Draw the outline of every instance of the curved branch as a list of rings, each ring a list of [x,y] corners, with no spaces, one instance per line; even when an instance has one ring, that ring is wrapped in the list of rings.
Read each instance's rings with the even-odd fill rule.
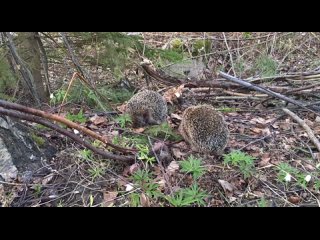
[[[104,138],[100,135],[88,129],[73,122],[58,115],[47,113],[43,111],[36,109],[31,108],[18,104],[9,102],[2,100],[0,100],[0,107],[6,108],[7,109],[11,109],[38,116],[44,118],[59,122],[64,124],[71,128],[77,129],[78,130],[104,143],[109,146],[122,152],[135,152],[138,150],[132,149],[122,148],[122,147],[115,145],[109,142]]]
[[[6,115],[8,116],[17,118],[33,122],[40,124],[56,131],[70,138],[76,142],[77,142],[85,147],[102,156],[111,159],[123,161],[133,161],[134,159],[133,157],[121,156],[110,153],[97,148],[93,146],[73,133],[62,128],[57,125],[47,121],[35,116],[26,114],[19,112],[14,111],[5,109],[1,107],[0,108],[0,114]]]

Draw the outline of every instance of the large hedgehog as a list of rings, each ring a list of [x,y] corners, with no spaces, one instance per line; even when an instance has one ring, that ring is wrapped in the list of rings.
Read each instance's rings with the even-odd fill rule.
[[[208,153],[212,153],[220,155],[222,154],[228,142],[229,132],[225,121],[222,115],[218,112],[210,105],[200,105],[198,106],[193,106],[186,109],[183,114],[181,123],[179,127],[179,130],[184,139],[190,144],[193,150],[200,152]]]
[[[163,97],[158,93],[154,91],[148,90],[144,90],[136,94],[128,101],[127,106],[127,111],[131,116],[133,123],[133,127],[142,127],[147,125],[151,125],[160,124],[166,120],[167,112],[167,104]]]

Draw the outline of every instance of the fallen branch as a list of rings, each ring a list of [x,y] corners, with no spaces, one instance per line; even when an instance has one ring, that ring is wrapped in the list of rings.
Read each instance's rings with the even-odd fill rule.
[[[0,107],[2,107],[6,109],[11,109],[19,111],[37,116],[55,121],[62,123],[71,128],[77,129],[78,130],[96,139],[113,148],[117,150],[125,153],[130,152],[135,152],[138,150],[124,148],[113,144],[109,142],[104,138],[100,135],[88,129],[73,122],[58,115],[47,113],[43,111],[36,109],[30,108],[19,104],[13,103],[8,102],[3,100],[0,100]]]
[[[299,101],[295,100],[276,92],[274,92],[266,88],[259,86],[254,85],[251,83],[247,82],[243,80],[232,76],[220,71],[219,74],[224,78],[231,81],[236,83],[240,85],[269,95],[270,96],[275,97],[279,99],[281,99],[287,102],[291,103],[309,111],[319,116],[320,114],[319,114],[315,112],[311,109],[305,106],[305,104]],[[318,110],[320,109],[315,108]]]
[[[304,120],[303,120],[294,113],[288,109],[286,108],[282,108],[283,111],[300,124],[305,130],[310,139],[314,144],[320,153],[320,143],[318,139],[316,137],[313,132],[310,128],[305,122]]]
[[[40,124],[54,130],[68,137],[76,142],[77,142],[87,148],[100,155],[109,159],[111,159],[123,161],[133,161],[134,157],[121,156],[110,153],[97,148],[93,146],[73,133],[64,129],[59,126],[48,121],[42,119],[33,115],[31,115],[23,113],[5,109],[1,107],[0,108],[0,114],[9,116]]]

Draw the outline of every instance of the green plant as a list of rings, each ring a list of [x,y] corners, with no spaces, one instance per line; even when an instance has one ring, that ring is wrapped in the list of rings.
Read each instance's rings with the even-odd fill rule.
[[[184,160],[180,162],[181,170],[183,172],[190,173],[192,174],[194,179],[198,179],[200,177],[205,173],[205,169],[201,164],[201,159],[198,159],[191,155],[192,156],[189,156],[187,160]]]
[[[291,176],[292,176],[299,173],[298,169],[297,169],[293,167],[287,163],[282,163],[284,162],[280,163],[279,164],[277,167],[278,169],[277,180],[282,183],[286,183],[291,181]]]
[[[249,177],[253,174],[254,170],[254,163],[255,157],[253,157],[243,152],[236,150],[237,151],[233,151],[228,154],[224,154],[223,156],[224,160],[224,164],[230,164],[233,166],[237,167],[244,176],[244,178],[248,178]]]
[[[83,112],[82,108],[78,113],[79,114],[73,114],[67,113],[66,117],[68,120],[77,122],[81,123],[85,123],[87,120],[83,113]]]
[[[41,193],[42,185],[40,184],[35,184],[34,186],[33,184],[33,188],[35,191],[36,196],[37,194],[37,197],[39,197]]]
[[[130,203],[131,207],[136,207],[140,206],[140,194],[139,194],[135,192],[134,192],[130,194]]]
[[[268,207],[268,203],[266,199],[263,197],[258,201],[258,207]]]
[[[261,56],[256,59],[254,67],[261,75],[263,77],[273,76],[276,75],[277,70],[278,66],[278,63],[269,56],[264,54],[261,55]]]
[[[45,139],[36,135],[35,133],[31,133],[31,137],[33,140],[40,148],[44,146],[45,144]]]
[[[312,177],[311,174],[307,173],[304,173],[293,167],[287,163],[281,163],[277,166],[278,170],[277,179],[278,181],[287,185],[289,181],[290,183],[292,178],[294,180],[295,180],[297,185],[305,189],[310,181]],[[314,184],[315,190],[317,187],[317,180],[315,180]]]
[[[12,91],[16,86],[18,77],[17,79],[17,77],[10,68],[10,66],[5,56],[3,56],[7,54],[1,49],[0,50],[0,91],[1,93],[5,93],[7,91]]]
[[[197,204],[199,206],[205,206],[205,202],[204,199],[208,196],[206,192],[201,190],[198,186],[197,184],[193,184],[190,188],[181,189],[172,196],[167,196],[166,198],[169,203],[174,206],[177,207],[189,206],[193,204]]]
[[[163,195],[162,194],[158,189],[159,187],[159,184],[153,182],[152,176],[150,172],[148,170],[144,170],[138,169],[131,177],[132,180],[133,178],[134,183],[137,184],[146,195],[151,198],[157,198]]]
[[[105,167],[103,166],[94,166],[89,169],[88,170],[88,171],[90,174],[93,180],[97,178],[102,177],[105,173]]]
[[[88,160],[92,160],[93,154],[94,153],[90,150],[88,149],[84,149],[80,151],[80,155],[85,159]]]
[[[243,36],[246,40],[247,39],[252,37],[252,32],[243,32]]]
[[[125,128],[129,122],[130,125],[132,122],[131,116],[128,114],[123,114],[115,118],[115,121],[119,124],[121,128]]]
[[[196,55],[204,53],[209,53],[209,52],[211,49],[212,44],[210,40],[206,39],[198,39],[200,40],[196,40],[192,45],[193,53],[193,55]]]
[[[56,91],[52,93],[51,92],[50,99],[50,104],[56,105],[57,104],[62,103],[63,100],[66,93],[66,90],[62,89],[60,89]]]
[[[146,133],[147,134],[151,136],[169,140],[172,141],[177,141],[181,139],[181,136],[173,132],[172,128],[171,128],[167,122],[165,122],[159,125],[155,125],[151,126],[145,131]]]
[[[138,159],[142,160],[143,161],[147,163],[145,164],[152,164],[156,161],[155,157],[150,157],[149,154],[149,149],[148,145],[142,144],[137,144],[136,147],[139,151],[138,154]]]

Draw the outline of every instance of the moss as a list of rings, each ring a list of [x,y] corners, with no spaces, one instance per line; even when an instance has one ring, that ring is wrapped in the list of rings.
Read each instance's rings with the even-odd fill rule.
[[[36,135],[35,133],[31,133],[31,137],[32,139],[37,145],[38,146],[41,148],[42,147],[44,147],[45,143],[45,139]]]

